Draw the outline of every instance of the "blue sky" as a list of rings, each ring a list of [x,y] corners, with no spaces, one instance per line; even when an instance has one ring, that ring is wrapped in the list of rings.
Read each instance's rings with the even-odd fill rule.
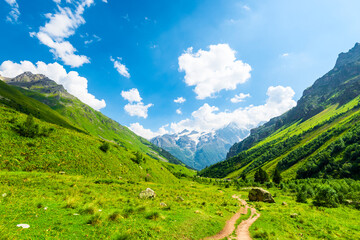
[[[64,86],[71,93],[98,110],[141,135],[148,138],[168,132],[176,132],[186,129],[208,132],[234,122],[242,128],[251,128],[291,108],[300,97],[304,89],[333,67],[338,54],[352,48],[360,39],[360,2],[347,0],[290,1],[282,0],[241,1],[229,0],[184,0],[180,1],[146,0],[31,0],[0,0],[0,27],[2,34],[0,41],[0,75],[11,77],[28,70],[45,74]],[[181,97],[184,101],[173,101]]]

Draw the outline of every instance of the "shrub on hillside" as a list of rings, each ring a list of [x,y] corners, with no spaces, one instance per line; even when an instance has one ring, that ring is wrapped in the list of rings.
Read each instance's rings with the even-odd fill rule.
[[[32,115],[28,115],[25,121],[15,126],[14,129],[20,136],[32,138],[43,136],[47,137],[54,129],[52,128],[46,128],[44,127],[40,129],[39,125],[35,123],[34,119]]]
[[[138,150],[137,153],[136,151],[134,157],[131,158],[132,161],[138,164],[139,164],[146,161],[146,160]]]
[[[299,191],[296,196],[296,202],[302,203],[306,203],[307,201],[307,193],[303,191]]]
[[[32,115],[28,115],[26,120],[25,121],[25,122],[18,124],[15,127],[15,129],[21,136],[33,138],[39,135],[39,125],[35,123]]]
[[[334,189],[327,185],[321,185],[318,190],[315,196],[313,203],[316,206],[333,207],[337,207],[339,202],[337,193]]]
[[[109,149],[110,148],[110,144],[108,142],[104,142],[99,148],[100,148],[100,150],[106,153]]]

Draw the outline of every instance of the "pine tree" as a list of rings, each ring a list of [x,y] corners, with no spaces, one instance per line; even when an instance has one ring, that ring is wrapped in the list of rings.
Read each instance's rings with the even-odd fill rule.
[[[269,177],[267,173],[261,168],[259,168],[257,172],[256,172],[254,177],[255,177],[254,181],[257,182],[262,183],[262,184],[269,181]]]
[[[276,168],[274,174],[273,173],[273,177],[272,179],[274,183],[279,184],[281,182],[282,178],[280,172],[278,168]]]

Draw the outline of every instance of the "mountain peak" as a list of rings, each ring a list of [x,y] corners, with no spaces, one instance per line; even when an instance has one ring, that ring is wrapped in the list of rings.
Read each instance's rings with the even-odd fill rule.
[[[42,79],[47,78],[45,75],[41,74],[33,74],[32,72],[28,71],[17,76],[10,81],[15,82],[33,82],[38,81]]]
[[[8,78],[3,80],[8,84],[37,92],[44,94],[57,94],[63,96],[61,97],[74,98],[74,96],[73,96],[67,92],[63,86],[58,84],[54,81],[42,74],[34,74],[31,72],[27,71],[19,75],[14,78]]]
[[[186,129],[183,130],[183,131],[179,133],[179,135],[188,133],[190,131]]]
[[[347,52],[345,53],[343,52],[338,55],[338,58],[335,65],[335,68],[338,68],[343,66],[349,64],[356,62],[360,62],[360,43],[356,43],[354,47]]]

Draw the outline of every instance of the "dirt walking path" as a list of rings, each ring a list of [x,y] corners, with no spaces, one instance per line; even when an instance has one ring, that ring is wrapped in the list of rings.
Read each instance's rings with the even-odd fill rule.
[[[213,236],[205,238],[204,240],[217,240],[222,239],[226,237],[228,237],[228,239],[243,240],[251,240],[250,234],[249,231],[250,226],[255,222],[260,215],[261,214],[257,213],[255,208],[252,208],[248,206],[246,201],[242,199],[235,195],[231,196],[240,201],[242,205],[242,206],[236,214],[231,217],[226,223],[225,227],[217,234]],[[235,228],[236,221],[240,218],[241,214],[247,214],[248,210],[249,207],[251,209],[251,213],[250,217],[246,220],[242,221],[237,228],[235,232],[236,233],[236,237],[234,238],[229,236],[234,232]]]
[[[250,208],[251,210],[251,216],[246,220],[242,221],[239,225],[236,230],[236,238],[233,239],[240,240],[251,240],[249,229],[252,224],[260,217],[260,214],[256,212],[256,209],[254,208]]]

